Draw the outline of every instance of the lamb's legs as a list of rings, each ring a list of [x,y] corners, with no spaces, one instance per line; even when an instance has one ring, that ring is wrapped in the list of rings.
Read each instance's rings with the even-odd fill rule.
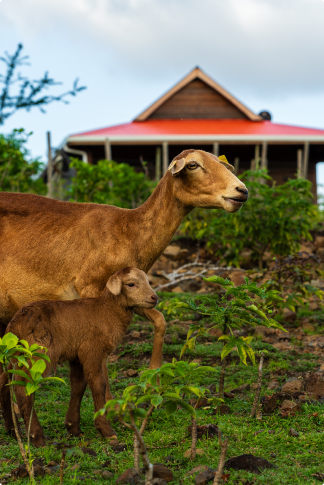
[[[87,386],[87,383],[84,374],[83,369],[81,364],[76,362],[70,362],[70,373],[71,395],[68,410],[65,419],[65,426],[69,434],[74,436],[78,436],[81,434],[80,423],[80,409],[83,396]]]
[[[148,319],[153,324],[154,328],[154,334],[153,347],[151,359],[149,368],[154,369],[159,368],[162,364],[162,357],[164,338],[166,330],[166,322],[164,317],[162,313],[155,309],[151,309],[137,308],[137,306],[134,310],[136,314]]]
[[[25,388],[21,386],[15,386],[15,390],[17,401],[19,408],[21,414],[24,420],[26,432],[26,435],[29,425],[30,419],[33,401],[33,396],[26,396],[25,392]],[[40,424],[35,410],[33,410],[30,432],[30,437],[32,444],[36,447],[45,446],[46,443],[44,435],[43,430]]]
[[[102,363],[97,365],[92,361],[88,363],[85,363],[83,368],[85,376],[92,393],[94,403],[95,411],[96,412],[103,408],[105,404],[106,386],[106,381],[105,376],[102,370]],[[107,420],[105,416],[99,416],[95,421],[96,428],[104,438],[117,438],[116,433],[111,426],[110,421]]]

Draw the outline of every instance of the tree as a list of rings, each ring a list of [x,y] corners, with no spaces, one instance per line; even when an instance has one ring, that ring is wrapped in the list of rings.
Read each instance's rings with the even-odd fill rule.
[[[0,60],[4,62],[6,66],[6,74],[0,74],[0,82],[3,86],[0,96],[0,125],[4,124],[5,120],[14,114],[17,110],[24,109],[28,111],[32,108],[37,107],[44,113],[44,106],[56,101],[60,101],[68,105],[67,96],[76,96],[74,95],[87,88],[78,86],[78,79],[76,79],[71,90],[56,96],[50,95],[42,95],[43,91],[53,86],[61,84],[50,77],[47,71],[39,80],[32,81],[16,72],[19,66],[28,65],[27,61],[30,56],[21,56],[23,45],[19,44],[13,56],[5,52],[4,57],[0,57]],[[14,85],[19,86],[15,94],[11,94],[11,90]]]
[[[263,265],[263,257],[266,252],[271,252],[276,255],[289,255],[299,250],[301,238],[312,240],[310,231],[319,220],[320,214],[318,207],[312,202],[311,182],[304,179],[290,179],[283,185],[277,186],[266,170],[246,171],[240,178],[246,183],[250,194],[249,199],[241,210],[234,214],[229,214],[219,211],[201,211],[190,216],[183,226],[183,233],[197,239],[205,239],[209,247],[213,246],[217,255],[226,260],[228,264],[240,265],[242,251],[246,248],[252,250],[252,256],[258,263],[260,271]]]
[[[25,192],[34,193],[42,195],[46,195],[46,186],[43,181],[39,176],[43,168],[43,164],[37,159],[31,160],[26,146],[25,146],[31,133],[27,134],[23,129],[15,130],[7,136],[0,134],[0,191],[21,192]]]
[[[79,202],[90,202],[116,205],[125,208],[135,208],[141,205],[150,195],[156,184],[148,179],[144,172],[137,172],[126,163],[118,163],[113,161],[101,160],[95,165],[85,163],[73,157],[71,167],[76,170],[76,175],[73,179],[69,189],[69,193],[72,200]]]

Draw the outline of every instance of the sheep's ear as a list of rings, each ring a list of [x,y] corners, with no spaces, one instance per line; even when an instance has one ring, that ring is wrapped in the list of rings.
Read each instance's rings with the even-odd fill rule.
[[[186,164],[186,160],[184,158],[177,160],[173,160],[170,165],[168,169],[170,171],[173,176],[178,174],[185,166]]]
[[[224,166],[231,172],[235,172],[233,171],[235,170],[233,166],[229,164],[225,155],[222,155],[218,157],[218,161]]]
[[[119,275],[114,275],[110,277],[106,285],[109,290],[112,294],[116,296],[120,294],[121,293],[122,285],[122,281]]]

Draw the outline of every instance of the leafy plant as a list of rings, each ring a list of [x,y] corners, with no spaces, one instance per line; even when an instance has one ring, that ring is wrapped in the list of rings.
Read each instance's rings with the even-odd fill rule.
[[[222,399],[224,394],[225,362],[226,356],[236,348],[240,359],[246,366],[248,356],[255,365],[255,353],[251,345],[253,337],[236,336],[233,331],[240,330],[245,326],[255,326],[260,325],[277,328],[285,331],[283,327],[273,318],[276,306],[282,301],[278,291],[269,289],[264,285],[258,286],[256,282],[251,282],[245,277],[245,283],[236,287],[232,281],[217,276],[213,276],[209,278],[202,278],[206,281],[219,284],[223,290],[222,299],[212,296],[200,296],[201,304],[192,299],[186,303],[174,301],[171,305],[175,308],[184,308],[202,315],[211,317],[215,324],[212,328],[221,328],[223,335],[217,339],[224,343],[221,358],[223,363],[219,386],[219,395]],[[188,349],[194,351],[197,337],[206,333],[205,323],[199,323],[190,327],[187,336],[187,340],[182,350],[181,355]]]
[[[144,172],[136,172],[132,167],[125,163],[118,163],[113,161],[101,160],[95,165],[85,163],[73,157],[71,167],[76,170],[76,175],[72,180],[71,184],[68,191],[71,199],[78,202],[91,202],[115,205],[126,208],[135,208],[141,205],[150,195],[156,184],[148,179]]]
[[[20,56],[24,45],[18,44],[15,54],[11,55],[6,52],[4,57],[0,57],[0,60],[4,62],[6,67],[6,74],[0,74],[0,82],[3,86],[0,96],[0,125],[4,124],[5,120],[11,116],[17,111],[23,109],[29,111],[32,107],[37,107],[44,113],[44,106],[56,101],[61,101],[67,105],[66,96],[76,96],[76,94],[87,88],[78,86],[78,79],[75,80],[72,90],[58,95],[41,95],[42,92],[50,87],[60,84],[50,77],[46,71],[42,78],[32,81],[18,73],[16,74],[17,68],[24,65],[28,65],[28,56]],[[13,86],[18,84],[18,88],[13,96],[10,92]]]
[[[39,176],[43,168],[43,164],[37,159],[32,160],[26,147],[27,142],[31,133],[27,134],[23,129],[15,130],[9,135],[4,135],[0,134],[0,191],[23,192],[35,193],[41,195],[46,195],[46,186],[43,181]]]
[[[56,377],[49,377],[43,378],[42,373],[46,370],[46,365],[45,361],[50,362],[50,358],[46,355],[47,349],[37,344],[29,345],[26,340],[20,340],[12,333],[8,332],[0,341],[0,362],[3,366],[3,370],[8,373],[9,384],[10,388],[10,398],[12,415],[15,431],[19,446],[31,483],[34,483],[34,477],[32,461],[30,450],[30,430],[34,406],[35,396],[35,392],[40,388],[54,390],[46,383],[56,381],[65,383],[64,380]],[[32,396],[33,400],[30,418],[27,435],[27,446],[25,451],[20,435],[14,408],[13,389],[13,385],[20,385],[25,387],[25,392],[27,396]],[[29,371],[29,376],[24,370],[17,369],[17,365],[20,367],[24,367]],[[14,375],[21,376],[24,380],[13,380]]]
[[[244,249],[252,250],[252,257],[257,261],[260,271],[263,266],[263,258],[266,252],[285,256],[299,250],[301,238],[312,240],[310,230],[320,221],[320,213],[318,207],[312,202],[311,182],[302,178],[288,180],[285,184],[277,186],[265,169],[251,171],[246,171],[239,177],[247,186],[249,190],[249,199],[241,210],[233,214],[229,214],[224,211],[208,210],[195,211],[187,218],[182,227],[182,233],[195,239],[204,239],[208,241],[207,246],[218,256],[229,264],[239,265],[242,260],[242,254]]]

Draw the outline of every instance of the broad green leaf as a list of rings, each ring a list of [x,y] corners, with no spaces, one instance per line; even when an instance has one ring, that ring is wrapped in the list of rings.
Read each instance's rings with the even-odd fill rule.
[[[9,349],[9,350],[13,348],[17,345],[19,340],[17,336],[16,336],[10,332],[6,333],[2,339],[2,345],[6,345],[7,349]]]
[[[25,340],[19,340],[19,343],[23,345],[25,345],[23,346],[27,349],[29,349],[29,345],[27,341]]]
[[[201,374],[211,372],[217,372],[216,368],[209,366],[201,366],[194,369],[193,374]]]
[[[40,360],[37,360],[30,370],[30,372],[36,373],[40,373],[41,374],[45,371],[46,367],[46,363],[42,359],[38,359]],[[32,348],[32,347],[33,346],[29,347]]]
[[[170,401],[166,402],[164,407],[167,417],[168,417],[175,412],[176,412],[177,408],[177,403],[173,401]]]
[[[189,404],[184,401],[180,400],[177,403],[178,405],[188,412],[191,416],[196,417],[196,413],[193,407]]]
[[[237,345],[238,356],[239,355],[241,361],[246,365],[247,365],[246,360],[246,353],[245,349],[244,344],[242,344],[240,340],[239,342],[238,340]]]
[[[62,384],[66,385],[66,381],[65,383],[64,379],[56,377],[45,377],[47,378],[42,378],[41,382],[43,383],[44,382],[55,382],[64,383]]]
[[[163,398],[159,395],[154,396],[151,400],[151,404],[155,407],[157,408],[161,403],[163,400]]]
[[[221,360],[223,360],[235,347],[237,345],[232,342],[229,342],[229,343],[225,345],[222,351],[221,356]]]
[[[26,379],[31,382],[32,382],[32,381],[31,377],[26,374],[23,370],[13,369],[11,369],[6,372],[10,373],[15,374],[25,378]]]
[[[245,348],[246,352],[253,364],[254,366],[255,364],[255,353],[253,349],[250,346],[246,346]]]
[[[26,387],[25,391],[27,396],[32,394],[37,391],[40,387],[39,385],[28,382],[26,386]]]
[[[34,352],[33,351],[33,356],[38,357],[45,360],[50,363],[51,361],[48,355],[42,353]]]
[[[25,386],[28,384],[24,381],[18,381],[14,380],[12,381],[7,385],[18,385]]]

